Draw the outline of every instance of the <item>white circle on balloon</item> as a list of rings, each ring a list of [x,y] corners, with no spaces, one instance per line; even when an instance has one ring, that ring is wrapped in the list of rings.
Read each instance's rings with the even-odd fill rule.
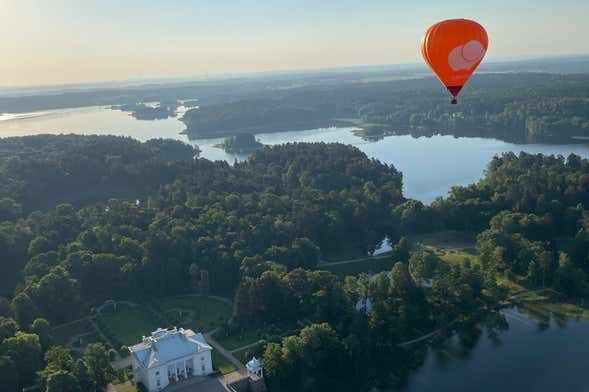
[[[476,63],[482,59],[485,53],[485,50],[482,44],[476,40],[471,40],[465,44],[456,47],[448,54],[448,64],[454,71],[465,70],[470,70]]]

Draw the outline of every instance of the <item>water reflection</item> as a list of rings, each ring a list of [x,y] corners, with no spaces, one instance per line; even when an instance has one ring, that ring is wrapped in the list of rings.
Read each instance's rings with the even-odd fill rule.
[[[485,392],[530,390],[544,392],[559,390],[584,390],[589,384],[586,357],[589,340],[589,320],[582,316],[582,312],[572,314],[561,311],[562,305],[547,303],[514,307],[489,314],[482,320],[464,325],[450,336],[439,339],[430,346],[425,354],[420,350],[414,354],[421,359],[421,366],[409,375],[400,390],[405,392],[446,391],[478,391]]]
[[[573,153],[583,157],[589,157],[589,146],[581,144],[536,144],[518,145],[492,139],[472,138],[456,138],[449,136],[413,137],[409,135],[386,136],[368,141],[354,134],[357,128],[327,128],[323,129],[256,134],[256,138],[263,144],[272,145],[293,142],[335,142],[349,144],[357,147],[369,157],[394,166],[403,173],[404,196],[429,203],[437,197],[446,195],[451,186],[474,183],[480,179],[486,166],[493,156],[507,151],[566,155]],[[181,132],[186,128],[178,117],[151,121],[138,121],[128,113],[103,107],[68,109],[30,113],[20,116],[3,115],[0,119],[0,137],[47,133],[105,134],[127,136],[143,141],[153,138],[170,138],[197,145],[201,150],[201,157],[212,160],[223,160],[232,163],[246,159],[248,154],[230,154],[214,146],[222,142],[224,138],[188,140]],[[196,105],[196,102],[187,102],[186,105]]]

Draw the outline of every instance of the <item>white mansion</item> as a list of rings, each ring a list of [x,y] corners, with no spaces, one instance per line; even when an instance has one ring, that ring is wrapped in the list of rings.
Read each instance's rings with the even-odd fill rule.
[[[186,379],[193,376],[204,376],[213,372],[211,354],[212,348],[206,341],[202,333],[196,333],[189,329],[160,329],[153,332],[147,337],[143,337],[142,343],[129,347],[132,357],[133,371],[135,383],[142,382],[149,392],[160,391],[171,383]]]

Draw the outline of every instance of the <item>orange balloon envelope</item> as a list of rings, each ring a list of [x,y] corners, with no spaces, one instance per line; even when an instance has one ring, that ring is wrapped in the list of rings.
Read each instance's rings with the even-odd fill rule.
[[[488,47],[488,37],[484,28],[476,22],[464,19],[451,19],[437,23],[427,29],[420,44],[423,58],[443,85],[447,88],[454,97],[451,103],[456,104],[455,98],[484,57]]]

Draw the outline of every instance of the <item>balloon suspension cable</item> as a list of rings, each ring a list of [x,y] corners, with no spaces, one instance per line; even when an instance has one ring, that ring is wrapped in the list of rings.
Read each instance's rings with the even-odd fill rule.
[[[452,104],[454,105],[457,104],[457,99],[456,98],[452,98],[451,103]]]

